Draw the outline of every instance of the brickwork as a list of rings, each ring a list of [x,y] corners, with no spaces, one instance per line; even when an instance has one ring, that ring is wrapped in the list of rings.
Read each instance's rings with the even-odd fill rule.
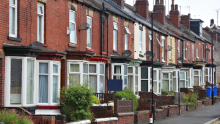
[[[170,23],[171,23],[178,28],[179,26],[179,21],[180,23],[179,19],[180,21],[179,15],[179,11],[175,10],[171,10],[170,13]]]
[[[155,120],[161,120],[166,118],[168,114],[169,108],[167,107],[168,108],[160,109],[156,109],[155,114]]]
[[[180,106],[180,113],[185,113],[186,111],[186,106],[187,105],[183,104],[181,105]]]
[[[124,116],[119,116],[118,119],[118,124],[132,124],[134,121],[134,115],[126,115]]]
[[[162,106],[170,105],[174,105],[175,98],[173,97],[175,96],[158,96],[156,101],[156,105],[157,107]]]
[[[149,6],[148,0],[144,0],[140,1],[137,0],[135,4],[135,8],[136,12],[137,13],[146,19],[150,18],[149,17],[149,8],[148,10]]]
[[[197,103],[196,107],[199,107],[197,108],[203,107],[202,101],[197,101]]]
[[[158,5],[160,4],[154,6],[154,10],[152,11],[157,12],[163,12],[159,14],[155,14],[154,16],[154,19],[161,23],[163,26],[165,22],[165,6],[163,5]]]
[[[185,26],[186,28],[190,29],[190,14],[186,15],[182,15],[181,18],[181,24]]]
[[[118,124],[118,120],[113,120],[115,121],[110,121],[98,122],[92,122],[92,124]]]
[[[135,112],[134,119],[134,123],[137,124],[149,124],[149,115],[150,111],[146,110],[144,111],[139,111]]]
[[[194,90],[194,92],[198,92],[199,93],[198,96],[199,96],[198,100],[200,100],[206,97],[207,93],[206,95],[206,90],[201,88],[200,86],[193,86]]]
[[[169,117],[172,117],[179,114],[179,109],[178,105],[171,105],[173,106],[169,106]]]
[[[93,106],[89,108],[91,109],[90,110],[94,113],[96,119],[97,118],[101,118],[112,117],[112,113],[113,114],[112,110],[108,110],[107,107],[108,106]]]

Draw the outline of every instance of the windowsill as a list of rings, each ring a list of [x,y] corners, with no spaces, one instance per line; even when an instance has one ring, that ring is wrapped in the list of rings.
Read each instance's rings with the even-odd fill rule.
[[[117,50],[113,50],[114,53],[118,53],[118,51]]]
[[[86,48],[86,52],[87,51],[93,52],[93,49],[89,48]]]
[[[76,44],[70,43],[69,42],[69,47],[77,48],[76,47],[78,46]]]
[[[167,61],[163,60],[161,61],[164,63]]]
[[[8,40],[17,41],[21,42],[22,40],[22,38],[18,37],[12,37],[8,36],[8,38],[7,36]]]
[[[144,57],[144,55],[140,54],[139,53],[139,57]]]

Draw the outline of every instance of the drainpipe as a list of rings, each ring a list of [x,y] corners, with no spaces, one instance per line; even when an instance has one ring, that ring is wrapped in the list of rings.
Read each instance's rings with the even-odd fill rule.
[[[108,26],[109,28],[108,21],[109,23],[108,19],[109,15],[110,14],[106,13],[107,21],[107,57],[108,55]],[[108,62],[106,63],[107,69],[107,79],[109,79],[109,66]]]

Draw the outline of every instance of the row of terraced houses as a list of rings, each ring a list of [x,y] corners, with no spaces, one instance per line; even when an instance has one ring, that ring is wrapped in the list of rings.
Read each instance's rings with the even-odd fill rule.
[[[193,19],[189,15],[180,15],[177,4],[173,1],[168,15],[165,12],[164,0],[156,0],[154,7],[153,12],[163,12],[154,15],[153,26],[153,32],[151,29],[151,15],[148,0],[137,0],[134,6],[128,5],[122,0],[16,0],[2,0],[0,6],[0,73],[0,107],[22,107],[33,114],[37,114],[55,115],[60,114],[60,105],[57,99],[60,95],[60,88],[71,85],[70,77],[75,80],[81,83],[89,81],[89,86],[94,88],[94,93],[107,93],[107,79],[122,79],[123,89],[131,89],[136,95],[140,91],[152,91],[151,85],[154,84],[153,90],[157,94],[161,94],[161,90],[178,92],[178,73],[180,77],[180,88],[193,88],[193,86],[199,86],[203,87],[208,83],[212,83],[212,76],[214,79],[214,85],[217,85],[217,68],[218,64],[211,58],[213,48],[215,52],[218,48],[218,33],[213,35],[213,43],[216,48],[212,47],[212,31],[216,32],[218,28],[215,24],[213,19],[210,27],[202,28],[202,19]],[[213,76],[211,67],[212,59],[214,62]],[[153,57],[145,52],[148,51],[155,53]],[[152,58],[153,60],[153,77],[151,76]],[[128,55],[128,49],[132,53]],[[153,51],[150,45],[153,44]],[[218,58],[217,54],[213,54]]]

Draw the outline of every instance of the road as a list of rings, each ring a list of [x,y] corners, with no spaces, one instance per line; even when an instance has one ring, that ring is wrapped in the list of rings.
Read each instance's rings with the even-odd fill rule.
[[[194,111],[190,112],[183,113],[181,116],[179,115],[176,116],[171,118],[164,119],[159,121],[155,121],[155,124],[203,124],[208,122],[219,117],[220,117],[220,103],[216,103],[216,104],[212,106],[212,105],[207,106],[203,107],[200,108]]]

